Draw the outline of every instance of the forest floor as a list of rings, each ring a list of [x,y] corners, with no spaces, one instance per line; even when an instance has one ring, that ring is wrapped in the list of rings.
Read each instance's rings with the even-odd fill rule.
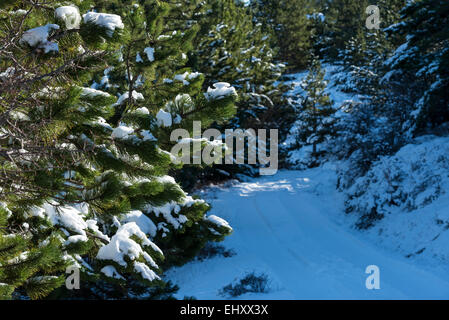
[[[193,296],[198,299],[228,299],[232,298],[220,293],[222,288],[231,283],[235,284],[246,275],[253,272],[257,275],[266,275],[268,279],[268,293],[246,293],[231,299],[423,299],[449,299],[449,273],[446,266],[427,266],[405,257],[400,253],[378,246],[373,239],[353,227],[353,217],[344,214],[343,195],[335,189],[336,179],[335,168],[331,165],[320,168],[302,171],[280,171],[277,175],[253,179],[246,182],[234,182],[224,186],[211,187],[203,191],[201,196],[209,201],[213,208],[210,213],[226,219],[234,229],[234,233],[219,244],[234,254],[218,255],[201,261],[197,260],[182,267],[169,270],[165,276],[180,287],[177,297]],[[366,267],[376,265],[380,270],[380,290],[370,290],[366,289]]]

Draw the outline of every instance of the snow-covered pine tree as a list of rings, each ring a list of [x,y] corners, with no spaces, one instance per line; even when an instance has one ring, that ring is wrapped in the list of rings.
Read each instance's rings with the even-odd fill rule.
[[[295,125],[297,128],[297,144],[294,148],[310,148],[310,159],[304,160],[312,167],[318,165],[321,159],[326,153],[326,149],[319,146],[323,143],[326,142],[336,134],[334,127],[336,120],[334,116],[336,110],[333,106],[332,101],[329,96],[325,91],[328,83],[324,80],[325,72],[321,67],[319,59],[313,58],[308,74],[302,85],[305,95],[300,107],[298,114],[298,120]]]
[[[179,66],[195,30],[173,32],[164,29],[164,18],[170,11],[171,5],[155,1],[94,3],[90,1],[75,1],[62,7],[55,1],[47,1],[45,6],[23,1],[1,11],[5,28],[0,33],[2,37],[1,82],[2,149],[12,150],[14,158],[7,152],[1,154],[7,181],[2,187],[3,197],[11,213],[6,224],[6,231],[13,234],[19,230],[31,252],[37,248],[49,248],[56,257],[50,261],[43,258],[28,275],[40,281],[42,288],[49,280],[47,295],[62,279],[45,277],[54,270],[50,266],[72,265],[81,269],[81,290],[71,292],[72,298],[125,298],[162,297],[174,288],[165,285],[160,274],[164,267],[182,263],[193,257],[206,241],[221,239],[232,230],[226,222],[215,216],[205,217],[209,207],[204,201],[191,199],[167,173],[174,166],[169,130],[184,127],[191,131],[193,120],[201,120],[207,125],[216,120],[233,115],[236,96],[233,88],[224,84],[209,89],[205,96],[201,91],[203,77]],[[8,294],[25,280],[20,275],[16,280],[0,281],[9,285]],[[94,88],[87,87],[92,81],[92,74],[101,72],[102,77],[95,77]],[[63,288],[52,297],[69,294]]]
[[[212,9],[208,14],[202,27],[203,31],[200,36],[196,39],[199,49],[196,53],[197,59],[195,66],[206,75],[206,87],[220,79],[233,84],[239,92],[239,101],[237,105],[237,115],[231,123],[231,127],[244,128],[281,128],[290,122],[289,115],[292,109],[285,95],[289,88],[280,79],[285,69],[284,65],[275,61],[276,51],[270,47],[270,36],[262,31],[262,25],[254,17],[250,8],[237,4],[233,1],[211,1]]]
[[[385,31],[384,29],[390,26],[399,22],[401,18],[401,13],[402,9],[406,6],[407,0],[380,0],[375,3],[379,7],[380,19],[380,30]],[[389,39],[389,42],[394,42],[396,45],[401,43],[396,43],[396,39]]]
[[[96,289],[108,296],[120,297],[158,295],[163,285],[154,271],[159,271],[174,265],[180,265],[193,258],[207,241],[219,241],[232,230],[225,222],[216,217],[205,218],[209,207],[203,200],[195,200],[186,195],[174,179],[166,175],[170,169],[179,168],[173,164],[173,156],[169,152],[176,142],[170,141],[171,132],[176,129],[184,128],[192,134],[194,121],[200,121],[205,129],[213,122],[220,122],[234,115],[236,95],[235,90],[227,84],[213,85],[203,94],[202,87],[204,76],[185,67],[186,55],[192,48],[192,39],[197,31],[194,25],[173,30],[171,23],[166,24],[167,19],[183,19],[176,3],[171,4],[157,1],[148,0],[144,1],[110,1],[97,3],[96,10],[112,12],[123,18],[124,27],[120,48],[108,60],[108,68],[96,78],[93,87],[119,97],[113,106],[113,115],[98,125],[96,129],[106,130],[112,139],[110,143],[114,157],[104,158],[109,162],[97,167],[97,171],[109,176],[113,174],[118,184],[113,190],[114,198],[106,202],[101,199],[94,210],[97,217],[101,217],[103,230],[112,236],[111,243],[98,252],[96,262],[92,263],[103,270],[105,276],[116,281],[117,285],[110,288],[103,283],[95,283]],[[120,239],[113,236],[122,232],[129,233],[130,226],[139,228],[142,236],[148,237],[152,244],[145,261],[140,261],[137,269],[134,260],[124,261],[109,253]],[[147,286],[157,284],[150,292]],[[141,277],[135,277],[136,272],[141,273]]]
[[[402,126],[407,116],[410,104],[400,92],[395,90],[391,82],[386,81],[388,69],[384,63],[391,55],[397,42],[402,36],[396,35],[388,37],[384,29],[391,24],[398,22],[398,11],[405,1],[400,0],[396,1],[380,1],[376,4],[380,7],[381,21],[381,30],[369,30],[365,28],[347,42],[345,51],[341,51],[340,57],[343,62],[342,68],[346,76],[340,81],[339,86],[345,91],[357,95],[357,100],[344,103],[336,127],[339,135],[331,141],[330,150],[339,160],[347,160],[339,167],[339,188],[349,188],[356,178],[364,175],[375,161],[382,155],[388,155],[395,151],[408,140],[404,135]]]
[[[413,134],[420,133],[438,126],[449,121],[449,99],[447,93],[449,89],[449,76],[447,71],[449,67],[449,32],[446,28],[441,27],[448,24],[449,14],[449,2],[441,0],[424,0],[409,2],[401,13],[403,21],[392,26],[387,30],[392,36],[399,34],[406,38],[405,42],[401,45],[387,62],[390,69],[388,76],[391,85],[395,87],[397,94],[404,94],[405,86],[407,87],[406,93],[413,107],[408,120],[403,126]]]
[[[388,38],[385,28],[399,21],[399,10],[405,2],[404,0],[397,0],[393,1],[380,1],[375,5],[379,6],[380,20],[380,30],[366,28],[358,29],[356,33],[346,42],[344,50],[340,50],[338,62],[343,62],[343,70],[349,74],[342,82],[341,88],[346,91],[372,97],[379,95],[382,90],[380,81],[386,71],[384,63],[394,49],[395,45],[401,37],[397,35]]]
[[[294,115],[291,103],[285,94],[290,88],[280,79],[286,66],[275,62],[275,51],[270,45],[270,36],[262,30],[263,25],[255,19],[251,8],[232,0],[221,1],[210,0],[206,9],[206,13],[199,21],[200,31],[195,39],[195,50],[189,54],[191,64],[193,68],[202,72],[205,76],[204,89],[218,81],[225,81],[232,84],[237,90],[239,97],[236,116],[223,125],[214,124],[214,127],[221,129],[268,129],[279,128],[281,138],[286,133]],[[227,166],[209,168],[206,173],[193,170],[185,170],[180,174],[188,176],[199,173],[207,178],[228,178],[228,174],[240,173],[253,174],[255,166]]]
[[[64,192],[66,198],[70,198],[72,187],[65,184],[63,173],[78,161],[79,153],[88,151],[69,148],[68,131],[80,122],[91,118],[92,114],[86,115],[78,110],[82,100],[92,102],[80,84],[89,77],[88,65],[93,71],[101,62],[102,54],[84,50],[80,36],[78,8],[70,7],[62,7],[59,11],[23,1],[19,1],[0,12],[2,27],[0,35],[2,42],[0,49],[1,60],[0,87],[2,98],[0,102],[0,121],[2,130],[0,135],[1,153],[1,176],[0,181],[2,200],[21,201],[24,206],[34,205],[33,200],[40,202],[42,198]],[[62,27],[56,23],[63,14],[69,12],[76,16],[71,28]],[[96,106],[100,106],[105,102],[111,103],[116,99],[103,97],[95,100]],[[54,22],[40,27],[39,21]]]
[[[82,86],[92,71],[101,64],[104,53],[99,46],[89,45],[80,35],[85,30],[78,9],[72,6],[59,6],[56,1],[47,1],[44,6],[39,2],[15,1],[1,3],[0,16],[0,172],[0,198],[2,202],[0,282],[7,285],[2,297],[10,297],[13,289],[15,296],[22,296],[34,299],[44,297],[64,282],[65,267],[71,264],[67,256],[64,230],[54,227],[50,220],[40,215],[37,209],[47,203],[54,203],[54,208],[80,200],[80,185],[71,179],[70,170],[75,169],[82,171],[82,160],[95,151],[82,143],[75,145],[73,133],[82,132],[84,123],[108,112],[101,107],[116,100],[112,97],[100,96],[94,97]],[[72,252],[75,256],[86,252],[85,247]]]
[[[68,265],[67,261],[64,261],[61,245],[55,234],[47,238],[47,242],[42,245],[37,245],[30,236],[27,224],[15,227],[8,222],[12,214],[6,207],[2,206],[0,209],[0,300],[24,297],[28,297],[32,299],[38,299],[46,296],[63,284],[65,280],[61,273],[63,273]]]

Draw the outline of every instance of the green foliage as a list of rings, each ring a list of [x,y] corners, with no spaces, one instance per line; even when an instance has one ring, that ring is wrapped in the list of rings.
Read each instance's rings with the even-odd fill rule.
[[[297,140],[300,147],[308,146],[312,147],[311,157],[315,160],[309,165],[314,166],[319,163],[318,159],[324,155],[326,151],[317,149],[319,145],[336,135],[334,127],[336,120],[333,116],[336,111],[329,96],[325,91],[327,84],[324,78],[325,73],[321,68],[321,64],[317,59],[313,59],[308,75],[304,81],[302,87],[305,92],[305,96],[299,111],[298,117],[300,120]]]
[[[323,44],[323,50],[325,55],[331,59],[337,58],[341,50],[345,49],[346,45],[354,36],[359,37],[368,31],[365,25],[367,16],[366,13],[366,9],[369,5],[369,0],[336,0],[334,1],[328,1],[325,12],[326,20],[326,24],[323,36],[326,40]]]
[[[205,202],[190,198],[167,173],[180,166],[172,162],[170,133],[173,129],[185,128],[191,133],[193,121],[201,121],[206,125],[216,122],[221,123],[234,115],[236,95],[205,98],[203,91],[204,76],[195,73],[187,66],[185,53],[190,52],[198,28],[185,21],[178,4],[149,0],[136,1],[74,1],[82,14],[91,9],[102,15],[99,20],[81,21],[79,28],[70,28],[53,12],[61,3],[49,0],[44,8],[27,1],[20,1],[16,8],[29,9],[30,14],[9,16],[9,11],[0,11],[0,37],[5,45],[0,48],[0,120],[8,124],[0,137],[0,183],[2,199],[11,208],[12,218],[3,222],[9,236],[0,238],[2,252],[0,278],[2,296],[21,295],[34,299],[41,298],[53,291],[51,298],[168,298],[176,288],[160,278],[163,268],[181,264],[193,258],[206,242],[222,240],[232,230],[210,223],[205,216],[210,207]],[[80,268],[82,290],[70,292],[62,287],[64,271],[68,264]],[[37,42],[20,40],[26,30],[47,24],[58,23],[61,27],[47,25],[48,35]],[[157,115],[162,113],[171,118],[171,124],[161,122]],[[180,21],[175,30],[166,21]],[[17,228],[25,223],[27,228],[22,235]],[[15,257],[21,263],[8,263]],[[102,20],[109,20],[110,24],[102,24]]]
[[[401,12],[403,21],[389,29],[389,33],[394,37],[398,34],[406,40],[397,50],[388,64],[392,75],[391,79],[397,90],[403,90],[404,84],[410,83],[413,90],[408,95],[410,101],[414,106],[414,113],[408,126],[415,134],[419,134],[449,121],[449,101],[447,93],[449,89],[448,63],[449,57],[449,33],[447,29],[440,26],[447,24],[449,13],[449,4],[445,1],[435,1],[423,0],[408,4]]]
[[[64,280],[58,273],[64,270],[67,264],[63,259],[63,253],[61,249],[61,245],[55,234],[51,234],[47,237],[45,242],[36,242],[33,236],[34,230],[30,230],[27,224],[20,226],[10,223],[13,214],[5,207],[0,207],[0,299],[12,299],[14,291],[18,295],[25,295],[32,299],[39,299],[44,297],[63,284]]]
[[[302,69],[307,66],[310,58],[310,51],[312,47],[312,40],[314,33],[314,21],[312,17],[315,9],[315,5],[313,1],[301,0],[260,0],[253,3],[255,10],[259,12],[258,16],[261,22],[269,26],[269,30],[275,35],[275,44],[280,50],[277,58],[282,61],[287,61],[289,69]]]
[[[285,95],[290,88],[281,79],[286,66],[276,61],[276,50],[271,46],[274,38],[264,24],[258,21],[254,9],[232,0],[221,1],[211,0],[206,2],[201,14],[191,17],[198,23],[200,30],[194,40],[194,50],[189,53],[189,65],[204,74],[205,78],[203,90],[207,89],[217,82],[222,81],[229,83],[236,88],[239,98],[236,104],[237,114],[225,123],[216,122],[210,123],[211,127],[219,129],[223,132],[226,129],[268,129],[279,128],[281,139],[285,136],[294,117],[293,106]],[[176,173],[186,187],[191,188],[208,180],[216,180],[227,179],[238,174],[256,175],[256,166],[242,165],[228,166],[216,165],[211,168],[197,167],[188,167]]]
[[[268,293],[270,290],[270,286],[271,282],[269,278],[265,273],[257,274],[253,272],[247,274],[241,279],[237,282],[229,284],[224,287],[220,290],[220,295],[227,298],[235,298],[248,293]]]

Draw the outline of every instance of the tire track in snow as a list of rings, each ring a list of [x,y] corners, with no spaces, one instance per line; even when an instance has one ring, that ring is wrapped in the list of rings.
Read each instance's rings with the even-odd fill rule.
[[[256,199],[253,199],[254,206],[259,216],[265,224],[270,231],[273,236],[277,241],[277,242],[281,244],[281,248],[286,248],[289,253],[299,262],[306,266],[310,266],[310,265],[306,260],[301,257],[288,246],[285,242],[281,240],[281,237],[277,234],[275,230],[267,219],[262,212],[259,207]]]
[[[334,172],[320,168],[306,171],[284,171],[275,176],[256,179],[249,183],[242,183],[217,192],[217,198],[211,201],[213,208],[211,214],[216,214],[228,220],[234,228],[234,233],[223,242],[224,247],[235,249],[237,255],[231,258],[219,257],[201,262],[194,262],[169,271],[169,278],[181,287],[179,297],[194,296],[200,299],[224,299],[217,294],[222,287],[242,277],[245,271],[262,270],[271,278],[279,282],[279,288],[268,294],[245,295],[239,298],[263,299],[449,299],[449,283],[447,278],[440,278],[398,255],[383,251],[374,244],[365,242],[348,226],[337,224],[330,219],[330,214],[343,215],[341,202],[329,177]],[[365,289],[365,267],[376,263],[381,269],[381,290],[375,291]]]

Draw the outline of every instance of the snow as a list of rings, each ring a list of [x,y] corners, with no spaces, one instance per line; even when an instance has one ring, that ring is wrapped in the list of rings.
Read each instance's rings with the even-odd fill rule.
[[[132,211],[125,215],[124,219],[122,219],[122,223],[135,222],[142,231],[146,234],[152,236],[150,237],[155,237],[157,232],[157,228],[151,219],[144,215],[141,211],[135,210],[136,211]]]
[[[209,87],[206,94],[205,93],[206,98],[210,100],[213,99],[217,100],[229,96],[234,95],[232,96],[237,96],[237,93],[234,87],[232,87],[229,83],[223,82],[218,82],[213,85],[214,88]]]
[[[12,214],[12,213],[9,209],[5,203],[1,202],[0,203],[0,208],[4,210],[5,212],[6,210],[6,214],[7,218],[10,218]]]
[[[193,80],[200,76],[202,74],[197,72],[192,73],[190,72],[186,72],[184,73],[175,75],[174,80],[176,80],[182,82],[183,82],[184,85],[190,85],[190,82],[187,80]],[[173,81],[169,79],[165,79],[164,82],[165,83],[172,83]]]
[[[175,118],[174,117],[173,121],[175,124],[180,124],[182,122],[182,118],[178,113]]]
[[[176,230],[181,229],[183,225],[188,221],[187,217],[183,215],[178,215],[181,209],[180,205],[172,201],[164,205],[159,207],[155,207],[148,204],[145,209],[146,212],[152,212],[158,217],[162,216],[166,222],[172,225]],[[173,216],[172,212],[179,216]]]
[[[148,109],[149,108],[143,107],[136,109],[137,114],[138,113],[141,113],[147,115],[151,114],[150,113]]]
[[[81,18],[78,7],[73,6],[64,6],[57,8],[55,11],[55,17],[65,22],[66,23],[66,27],[68,30],[73,29],[79,29],[81,20]]]
[[[171,127],[173,122],[171,114],[161,109],[157,114],[156,117],[158,126],[163,127]]]
[[[120,95],[119,99],[117,100],[116,105],[120,105],[127,101],[129,97],[129,92],[125,92],[124,94]],[[142,100],[144,100],[144,96],[140,93],[134,90],[133,90],[131,95],[133,99],[137,101]]]
[[[316,12],[312,14],[307,14],[307,18],[309,19],[313,19],[318,20],[321,22],[324,22],[326,19],[325,15],[323,13],[319,12]]]
[[[424,136],[419,138],[415,143],[406,145],[394,155],[384,157],[374,164],[370,171],[363,177],[359,178],[348,192],[352,199],[349,204],[356,207],[358,212],[369,212],[376,207],[379,214],[387,214],[392,211],[412,211],[423,207],[444,196],[449,188],[449,161],[447,157],[449,153],[449,138],[443,137]]]
[[[48,41],[49,36],[52,31],[60,29],[59,25],[55,24],[47,24],[47,25],[31,29],[25,32],[24,33],[20,41],[21,44],[27,44],[31,47],[36,47],[44,50],[45,53],[55,52],[59,51],[58,44],[54,42]]]
[[[84,23],[92,23],[96,25],[107,29],[108,36],[112,36],[116,29],[123,29],[124,25],[120,16],[113,14],[99,13],[93,12],[89,12],[83,15]]]
[[[10,117],[15,120],[24,121],[30,121],[30,118],[25,113],[18,111],[13,111],[11,112],[10,113]]]
[[[448,232],[449,219],[447,190],[449,190],[449,162],[447,156],[449,152],[449,137],[422,136],[399,150],[395,155],[379,159],[365,176],[358,179],[352,188],[348,192],[348,205],[354,208],[359,215],[368,213],[374,208],[379,215],[383,215],[383,219],[376,222],[372,228],[366,231],[368,237],[375,240],[380,246],[400,252],[404,256],[410,257],[425,264],[444,265],[449,261]]]
[[[204,200],[200,199],[194,199],[194,198],[190,196],[186,196],[183,201],[182,206],[185,207],[190,207],[195,204],[204,204],[205,202]]]
[[[151,270],[148,266],[143,263],[139,262],[134,262],[134,270],[138,273],[145,279],[149,281],[154,281],[152,280],[160,279],[159,276],[156,275],[154,271]]]
[[[134,129],[131,128],[123,125],[121,125],[113,130],[112,135],[111,133],[112,138],[117,139],[124,139],[128,137],[132,134],[134,133]]]
[[[65,246],[76,243],[81,242],[87,242],[88,240],[87,236],[83,235],[74,235],[76,236],[71,236],[66,240],[64,244]]]
[[[157,141],[157,140],[151,132],[147,130],[143,130],[140,132],[143,138],[143,141]]]
[[[232,228],[227,221],[217,216],[213,215],[209,216],[205,219],[212,223],[218,226],[219,227],[226,228],[232,231]]]
[[[164,176],[157,177],[157,180],[161,183],[165,183],[176,184],[176,180],[171,176],[166,175]]]
[[[98,117],[95,121],[94,123],[99,125],[103,127],[108,130],[113,131],[112,127],[110,125],[104,118],[100,117]]]
[[[121,280],[125,280],[118,272],[115,268],[115,267],[108,265],[110,266],[106,266],[100,270],[100,271],[108,277],[115,279]]]
[[[26,251],[22,252],[17,256],[11,259],[7,260],[7,263],[10,264],[15,264],[20,262],[26,260],[29,255],[29,251]]]
[[[154,56],[154,52],[155,52],[154,48],[150,47],[148,47],[144,49],[144,53],[147,55],[147,59],[151,62],[153,62],[155,60]]]
[[[135,222],[129,222],[119,227],[115,235],[111,239],[110,243],[100,248],[97,255],[97,259],[114,261],[121,266],[126,267],[127,265],[125,260],[125,256],[129,258],[132,262],[142,256],[151,266],[158,268],[153,259],[141,247],[150,247],[155,251],[162,255],[162,251],[152,242],[147,237],[144,232],[143,233]],[[142,245],[133,240],[132,238],[138,238]]]
[[[89,227],[84,219],[87,213],[87,209],[83,210],[79,205],[78,207],[72,206],[56,206],[48,203],[43,205],[41,209],[36,209],[37,213],[34,214],[38,216],[44,213],[48,218],[53,225],[58,225],[70,230],[75,233],[82,235],[86,235],[85,230]]]
[[[11,14],[18,15],[25,15],[29,12],[27,10],[19,9],[18,10],[12,11],[11,10]]]
[[[176,297],[193,296],[199,299],[224,299],[219,290],[250,272],[265,273],[270,278],[270,289],[268,293],[246,294],[237,299],[381,299],[446,299],[449,295],[449,280],[447,263],[440,266],[442,270],[431,265],[422,266],[393,250],[376,246],[375,237],[367,238],[364,233],[351,228],[351,218],[344,213],[344,196],[335,189],[337,178],[335,165],[303,171],[281,171],[276,175],[251,180],[245,183],[233,183],[226,188],[214,187],[202,192],[202,196],[210,200],[213,208],[211,212],[229,221],[235,232],[221,244],[235,251],[237,255],[230,257],[215,257],[202,262],[194,261],[182,267],[168,270],[167,277],[181,288]],[[369,265],[377,265],[380,269],[381,290],[368,290],[365,285],[368,276],[365,272]]]
[[[95,236],[99,238],[109,242],[110,240],[108,236],[104,234],[99,230],[99,226],[97,225],[97,221],[95,220],[89,219],[91,220],[86,220],[86,223],[88,227],[88,229],[92,231]]]
[[[88,231],[97,237],[109,242],[109,237],[102,233],[97,226],[97,221],[88,219],[87,218],[89,210],[89,204],[84,203],[62,206],[55,202],[47,203],[40,207],[32,207],[25,217],[38,217],[42,219],[47,219],[52,225],[59,226],[64,229],[67,237],[66,245],[80,241],[87,241],[87,235],[86,231]],[[76,235],[70,235],[71,233]]]
[[[8,78],[12,77],[15,73],[15,68],[13,67],[8,67],[4,72],[0,73],[0,79],[5,80]]]
[[[105,97],[110,97],[110,94],[106,92],[90,88],[82,88],[81,96],[93,98],[100,96]]]

